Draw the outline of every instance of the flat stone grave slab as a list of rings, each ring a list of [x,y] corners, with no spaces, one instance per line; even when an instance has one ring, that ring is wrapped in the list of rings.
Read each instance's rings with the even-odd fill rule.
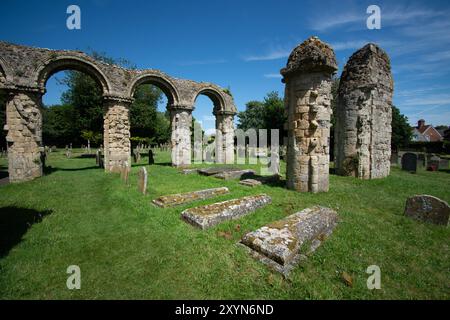
[[[200,169],[198,171],[199,174],[209,176],[214,175],[228,171],[231,171],[240,170],[239,168],[229,167],[214,167],[210,168],[206,168]]]
[[[179,172],[186,175],[188,174],[191,174],[198,173],[198,169],[184,169]]]
[[[405,215],[414,219],[421,221],[435,224],[448,226],[449,222],[450,214],[450,207],[448,203],[436,197],[428,195],[415,195],[407,199],[405,209]]]
[[[262,207],[271,203],[271,198],[265,194],[259,194],[261,195],[249,196],[230,200],[184,210],[181,215],[182,219],[191,224],[199,228],[204,229],[214,226],[224,221],[238,218],[248,214]]]
[[[152,201],[156,205],[160,207],[171,207],[189,203],[194,201],[206,199],[225,194],[229,193],[229,189],[226,187],[221,187],[219,188],[214,188],[184,193],[162,196]]]
[[[244,179],[239,182],[239,184],[252,187],[258,186],[262,184],[262,182],[254,179]]]
[[[313,253],[328,236],[330,235],[337,224],[338,216],[336,212],[329,208],[318,206],[305,209],[281,220],[276,221],[244,235],[240,243],[252,256],[287,277],[292,269],[309,255]]]
[[[255,175],[255,171],[250,169],[245,169],[243,170],[228,171],[216,174],[216,175],[213,176],[220,179],[228,180],[232,179],[236,179],[240,178],[244,176],[251,176]]]

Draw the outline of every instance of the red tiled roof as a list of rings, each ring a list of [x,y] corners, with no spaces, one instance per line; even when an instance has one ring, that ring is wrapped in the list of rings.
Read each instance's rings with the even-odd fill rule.
[[[429,125],[423,125],[425,126],[417,127],[417,130],[422,134],[431,126]]]

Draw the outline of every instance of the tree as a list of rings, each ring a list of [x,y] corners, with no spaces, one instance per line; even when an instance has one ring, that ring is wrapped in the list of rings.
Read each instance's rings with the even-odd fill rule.
[[[260,101],[249,101],[246,105],[246,110],[238,113],[238,128],[246,131],[251,128],[256,129],[268,129],[268,139],[271,139],[270,134],[270,129],[279,129],[279,136],[281,140],[284,136],[284,123],[287,121],[284,113],[284,102],[277,92],[273,91],[268,93],[262,102]]]
[[[407,146],[411,140],[412,136],[412,131],[408,121],[407,117],[400,113],[400,110],[396,107],[392,105],[392,126],[391,149],[397,150],[401,147]]]
[[[43,109],[43,140],[46,145],[64,146],[70,143],[78,143],[80,140],[78,126],[73,125],[78,122],[78,116],[79,116],[75,107],[71,105],[52,105],[54,106],[47,107]]]

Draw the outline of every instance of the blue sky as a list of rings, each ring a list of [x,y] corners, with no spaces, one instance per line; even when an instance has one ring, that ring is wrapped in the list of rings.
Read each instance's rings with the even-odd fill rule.
[[[0,40],[26,45],[58,49],[96,50],[116,58],[124,58],[136,64],[138,68],[156,68],[176,77],[213,82],[224,87],[230,86],[239,110],[243,110],[248,100],[261,100],[268,91],[276,90],[283,94],[284,88],[278,72],[286,63],[287,57],[293,48],[311,35],[315,35],[334,46],[339,65],[338,75],[351,54],[368,42],[376,42],[390,54],[395,84],[394,102],[413,124],[420,118],[425,118],[428,123],[450,125],[450,5],[448,1],[283,1],[249,0],[205,1],[201,0],[181,1],[115,1],[111,0],[71,1],[58,0],[50,1],[23,1],[1,0]],[[215,126],[211,116],[212,104],[205,96],[197,100],[194,116],[202,121],[207,129]],[[79,5],[82,13],[81,30],[67,30],[66,25],[66,7],[71,4]],[[370,30],[366,28],[367,6],[375,4],[381,7],[381,30]],[[44,98],[46,104],[58,103],[63,88],[57,85],[54,78],[47,85],[48,92]]]

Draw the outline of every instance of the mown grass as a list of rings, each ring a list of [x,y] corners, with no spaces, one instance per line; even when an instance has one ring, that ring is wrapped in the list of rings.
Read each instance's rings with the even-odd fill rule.
[[[0,210],[1,232],[17,240],[11,244],[2,243],[3,253],[0,257],[0,299],[284,299],[450,299],[450,228],[416,222],[403,216],[404,204],[407,197],[416,194],[429,194],[450,201],[450,173],[419,171],[413,175],[394,168],[387,179],[364,181],[346,177],[330,175],[330,193],[302,194],[287,190],[281,186],[262,186],[251,188],[239,185],[237,181],[227,181],[196,175],[183,175],[169,165],[169,153],[156,153],[156,165],[147,166],[149,173],[149,192],[145,197],[137,192],[137,172],[147,159],[133,166],[129,186],[125,186],[117,174],[108,174],[95,167],[95,159],[65,158],[62,152],[51,153],[48,163],[54,168],[52,173],[37,180],[21,184],[0,186]],[[287,281],[250,256],[236,244],[244,233],[313,205],[328,206],[337,209],[341,221],[333,234],[308,261],[295,269]],[[195,203],[199,205],[252,194],[267,193],[273,198],[272,204],[238,220],[227,222],[206,231],[200,231],[180,220],[180,212],[191,205],[168,209],[155,208],[150,201],[161,195],[221,186],[229,186],[231,194]],[[367,290],[367,266],[375,264],[381,267],[381,290]],[[81,290],[67,290],[68,265],[78,265],[81,269]],[[353,287],[349,287],[340,279],[343,270],[353,277]],[[0,165],[5,166],[7,161],[0,158]],[[231,238],[223,237],[223,233],[231,233]],[[41,215],[42,221],[34,217]]]

